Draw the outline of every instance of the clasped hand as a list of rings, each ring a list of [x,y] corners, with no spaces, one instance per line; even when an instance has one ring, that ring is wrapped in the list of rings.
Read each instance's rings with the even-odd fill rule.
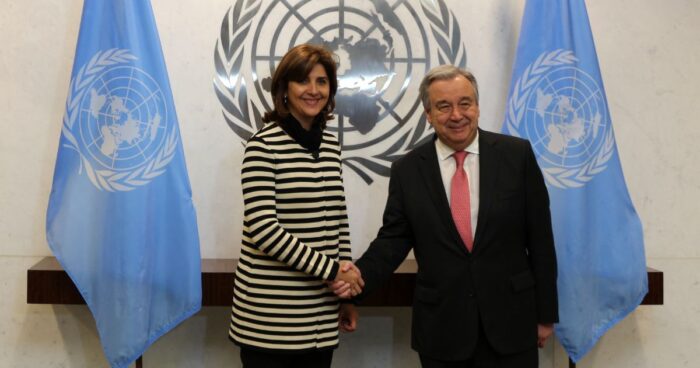
[[[350,261],[341,261],[339,270],[334,281],[329,283],[329,285],[333,291],[338,297],[346,299],[359,295],[361,293],[364,286],[364,280],[362,279],[360,270]]]

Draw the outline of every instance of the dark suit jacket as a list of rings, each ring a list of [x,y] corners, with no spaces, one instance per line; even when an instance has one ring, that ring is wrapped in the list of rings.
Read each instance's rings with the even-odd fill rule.
[[[488,341],[500,354],[509,354],[536,347],[537,324],[558,322],[556,278],[557,272],[547,189],[529,142],[521,139],[479,130],[480,166],[480,205],[472,254],[467,251],[454,224],[440,174],[434,140],[422,145],[392,165],[388,198],[381,227],[377,237],[357,262],[366,283],[364,295],[371,292],[385,282],[413,248],[418,268],[413,306],[412,347],[421,354],[443,360],[466,360],[475,348],[480,317]]]

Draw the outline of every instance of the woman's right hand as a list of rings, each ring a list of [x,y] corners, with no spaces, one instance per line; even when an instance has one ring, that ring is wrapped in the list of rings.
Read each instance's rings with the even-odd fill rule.
[[[334,281],[331,286],[335,294],[342,298],[348,298],[356,296],[360,294],[364,285],[364,280],[362,279],[360,270],[350,261],[341,261],[339,270]]]

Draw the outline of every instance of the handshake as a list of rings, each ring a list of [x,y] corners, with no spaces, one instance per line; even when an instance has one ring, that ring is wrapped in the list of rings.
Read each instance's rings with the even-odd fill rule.
[[[328,281],[329,286],[338,297],[345,299],[349,299],[358,295],[362,292],[364,285],[364,280],[362,279],[360,270],[350,261],[340,261],[340,267],[338,272],[334,281]]]

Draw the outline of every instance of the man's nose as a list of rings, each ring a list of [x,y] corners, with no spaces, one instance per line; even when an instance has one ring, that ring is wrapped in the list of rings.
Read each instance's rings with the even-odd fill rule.
[[[456,121],[460,120],[462,119],[464,115],[460,108],[456,107],[453,107],[450,114],[450,119]]]

